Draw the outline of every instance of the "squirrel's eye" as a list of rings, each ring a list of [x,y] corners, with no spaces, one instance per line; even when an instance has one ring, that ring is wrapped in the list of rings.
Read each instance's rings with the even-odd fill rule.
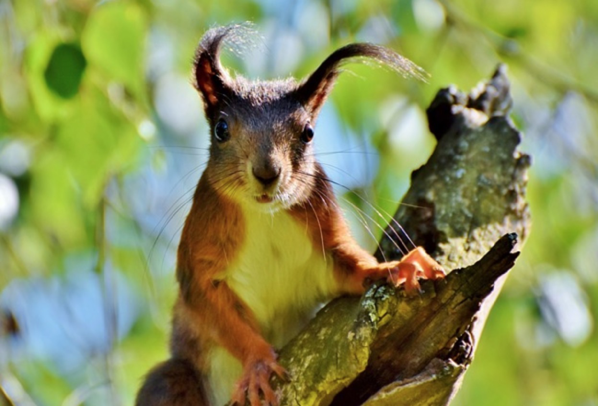
[[[301,135],[301,141],[306,144],[310,143],[314,136],[314,131],[310,124],[307,124],[304,129]]]
[[[223,142],[227,141],[230,137],[229,131],[228,129],[228,125],[224,119],[220,119],[216,124],[214,130],[214,135],[217,141],[219,142]]]

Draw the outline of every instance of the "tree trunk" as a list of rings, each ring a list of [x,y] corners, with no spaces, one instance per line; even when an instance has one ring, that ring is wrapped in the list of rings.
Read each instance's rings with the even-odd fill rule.
[[[439,142],[428,162],[412,174],[412,184],[394,218],[404,227],[417,245],[421,245],[447,269],[453,269],[443,281],[423,281],[421,295],[407,296],[403,290],[380,284],[373,285],[362,298],[345,297],[334,300],[321,310],[305,329],[280,352],[280,362],[290,371],[291,379],[285,383],[277,382],[283,405],[447,405],[454,396],[471,361],[485,321],[509,269],[513,266],[519,252],[513,252],[528,234],[530,225],[529,211],[525,200],[526,174],[531,158],[516,151],[522,137],[507,116],[511,104],[509,85],[504,66],[499,66],[490,81],[467,96],[452,87],[439,91],[428,110],[429,127]],[[396,246],[401,242],[383,238],[376,256],[390,260],[402,256]],[[391,237],[399,235],[390,225],[386,234]]]

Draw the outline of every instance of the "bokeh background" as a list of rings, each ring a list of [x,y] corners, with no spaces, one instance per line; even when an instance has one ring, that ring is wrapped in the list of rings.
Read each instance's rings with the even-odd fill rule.
[[[351,65],[341,77],[316,126],[316,145],[330,175],[339,185],[337,191],[360,241],[373,250],[386,214],[392,213],[408,185],[409,172],[425,162],[436,142],[427,130],[424,111],[438,89],[453,83],[466,91],[491,74],[498,62],[508,63],[514,101],[513,119],[525,135],[522,149],[533,156],[528,191],[534,227],[521,256],[493,310],[473,364],[454,405],[598,406],[598,337],[595,324],[598,304],[598,1],[594,0],[295,0],[192,0],[93,1],[89,0],[0,0],[0,388],[15,405],[131,405],[142,376],[152,365],[166,358],[170,311],[176,292],[173,270],[176,246],[194,187],[207,159],[208,132],[199,97],[189,83],[193,52],[203,32],[211,26],[251,20],[259,34],[248,48],[225,54],[225,64],[254,79],[308,74],[336,47],[357,40],[385,44],[413,60],[431,74],[428,83],[402,79],[393,72],[370,65]]]

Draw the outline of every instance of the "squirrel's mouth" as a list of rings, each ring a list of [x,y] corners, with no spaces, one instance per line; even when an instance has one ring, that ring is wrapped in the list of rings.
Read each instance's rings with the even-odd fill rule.
[[[263,194],[255,197],[255,198],[258,203],[269,203],[273,202],[274,198],[269,195],[265,193]]]

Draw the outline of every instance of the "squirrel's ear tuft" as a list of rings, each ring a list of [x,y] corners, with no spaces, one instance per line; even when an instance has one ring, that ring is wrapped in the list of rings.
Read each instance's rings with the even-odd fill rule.
[[[342,64],[356,58],[369,58],[389,67],[406,77],[411,76],[425,81],[427,74],[419,67],[409,60],[391,50],[381,46],[365,43],[353,43],[345,46],[335,51],[305,80],[295,89],[295,96],[303,105],[310,114],[315,118],[323,105],[331,90],[338,76],[341,72],[340,68]]]
[[[215,28],[208,30],[201,40],[195,54],[193,71],[196,89],[202,94],[206,111],[209,117],[213,109],[219,105],[223,98],[227,96],[230,92],[230,78],[227,71],[220,64],[219,57],[221,46],[224,41],[233,36],[236,30],[240,26],[234,25]]]

